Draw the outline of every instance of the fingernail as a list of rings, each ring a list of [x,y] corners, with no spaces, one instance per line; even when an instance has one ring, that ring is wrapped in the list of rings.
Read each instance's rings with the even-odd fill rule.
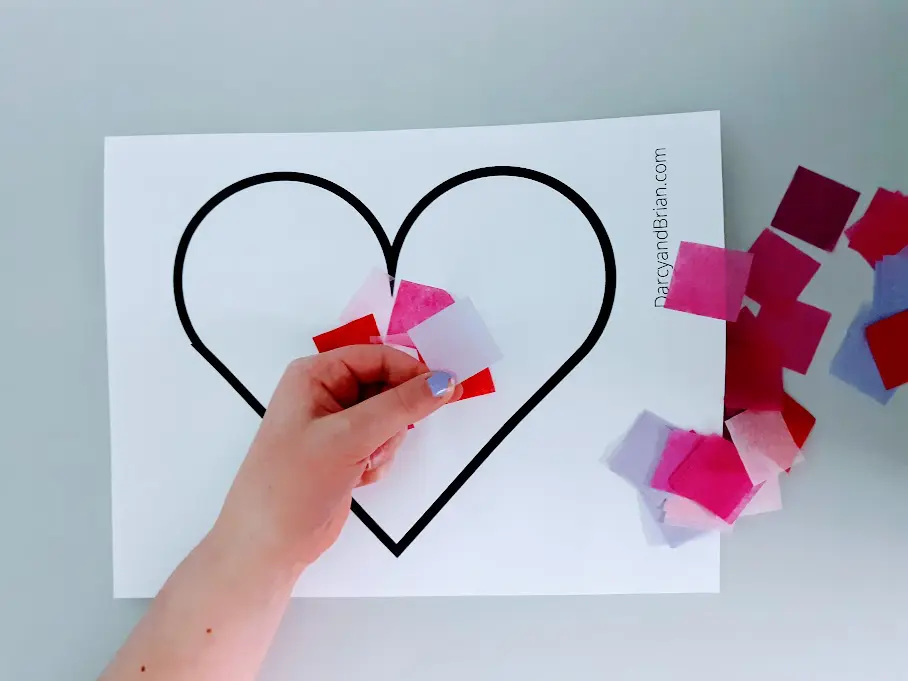
[[[444,371],[435,371],[430,373],[427,379],[427,384],[434,397],[439,398],[444,396],[452,392],[456,384],[456,378],[452,373]]]
[[[368,461],[367,470],[375,469],[381,466],[389,460],[390,456],[386,448],[383,446],[373,453]]]

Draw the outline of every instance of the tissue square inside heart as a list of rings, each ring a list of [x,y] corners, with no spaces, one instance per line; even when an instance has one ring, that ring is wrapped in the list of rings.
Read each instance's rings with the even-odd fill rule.
[[[388,336],[406,334],[415,326],[423,322],[444,309],[454,304],[454,299],[446,290],[405,280],[402,280],[398,287],[393,306],[387,332]]]
[[[378,335],[378,327],[374,316],[371,314],[314,337],[313,340],[320,353],[351,345],[370,344],[371,338]]]
[[[470,298],[465,298],[448,307],[408,331],[410,336],[429,368],[449,371],[460,377],[470,377],[487,368],[502,358],[502,354]]]
[[[491,372],[488,368],[472,376],[461,382],[463,392],[459,400],[468,399],[484,395],[495,393],[495,386]]]

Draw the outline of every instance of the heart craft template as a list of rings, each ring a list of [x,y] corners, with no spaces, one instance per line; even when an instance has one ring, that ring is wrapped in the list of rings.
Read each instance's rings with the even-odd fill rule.
[[[588,355],[603,334],[611,313],[616,293],[616,264],[612,246],[604,225],[590,204],[573,189],[557,179],[538,171],[512,166],[497,166],[475,169],[458,175],[440,184],[420,199],[405,218],[392,243],[378,220],[368,207],[353,194],[336,183],[314,175],[296,172],[271,172],[248,177],[223,189],[205,203],[192,218],[182,234],[174,261],[173,286],[176,306],[183,329],[194,348],[230,385],[261,418],[266,413],[263,404],[204,343],[194,328],[185,304],[183,285],[183,274],[186,257],[191,240],[207,216],[221,203],[245,189],[272,182],[293,182],[311,185],[329,192],[349,204],[366,222],[381,246],[388,274],[394,278],[400,255],[407,236],[420,216],[431,204],[451,190],[471,181],[494,177],[509,177],[526,179],[551,188],[572,203],[583,215],[596,235],[601,251],[605,273],[605,284],[600,310],[588,335],[573,353],[499,429],[401,538],[395,542],[357,501],[353,500],[351,510],[394,556],[399,557],[523,419]]]

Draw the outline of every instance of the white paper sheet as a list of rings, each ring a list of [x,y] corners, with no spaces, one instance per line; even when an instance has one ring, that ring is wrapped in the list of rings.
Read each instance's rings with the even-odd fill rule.
[[[356,205],[323,188],[281,176],[243,188],[217,203],[191,236],[181,275],[186,311],[199,338],[263,405],[290,359],[316,351],[310,337],[336,326],[338,316],[372,268],[386,266],[375,228],[392,240],[409,212],[430,190],[461,173],[494,165],[530,169],[562,182],[589,204],[605,227],[617,261],[616,297],[610,320],[590,354],[515,428],[398,558],[353,516],[336,545],[301,577],[296,596],[393,596],[714,592],[719,587],[719,539],[710,536],[675,550],[650,547],[641,529],[635,492],[597,462],[605,444],[615,441],[644,407],[683,427],[719,432],[724,381],[724,325],[717,320],[667,313],[655,306],[657,295],[681,240],[724,245],[718,113],[617,120],[462,129],[327,134],[178,136],[107,139],[105,151],[105,223],[112,459],[114,589],[116,597],[151,597],[212,524],[260,418],[192,345],[178,317],[174,289],[175,258],[184,231],[203,206],[229,185],[266,172],[306,173],[329,180],[355,195]],[[497,393],[448,406],[411,432],[392,472],[380,484],[356,491],[356,500],[398,542],[509,417],[582,345],[598,316],[606,285],[603,250],[588,219],[563,193],[530,179],[502,175],[465,182],[432,202],[406,235],[395,276],[447,289],[475,302],[505,358],[493,367]],[[367,225],[358,206],[366,206],[376,220]]]

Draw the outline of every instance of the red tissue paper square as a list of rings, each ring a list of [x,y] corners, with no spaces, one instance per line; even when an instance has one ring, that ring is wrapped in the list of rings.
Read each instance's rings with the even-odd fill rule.
[[[733,523],[757,489],[753,483],[734,444],[716,435],[709,435],[702,438],[697,446],[677,467],[669,478],[670,487],[674,493],[694,501],[728,523]]]
[[[468,399],[494,393],[496,389],[490,368],[487,368],[460,382],[463,391],[460,400]],[[385,337],[384,339],[380,337],[374,337],[370,338],[370,342],[374,344],[382,344],[383,340],[386,344],[391,344],[391,339],[398,341],[405,338],[410,338],[405,334],[397,334],[399,335]],[[417,351],[417,357],[420,362],[425,363],[422,357]]]
[[[780,230],[829,252],[833,251],[860,196],[859,192],[817,173],[799,166],[778,208],[771,225]]]
[[[795,443],[800,448],[802,449],[816,423],[816,418],[804,407],[793,398],[786,393],[783,395],[782,416]]]
[[[668,295],[665,302],[665,308],[728,321],[735,321],[741,308],[753,257],[750,253],[682,241],[676,258]]]
[[[900,313],[869,325],[866,330],[867,341],[885,387],[888,391],[908,382],[908,310]]]
[[[761,306],[757,322],[768,337],[781,349],[783,366],[801,374],[806,374],[814,357],[831,317],[831,313],[799,301],[787,301],[789,302],[768,303]]]
[[[864,216],[848,229],[849,247],[857,252],[873,267],[886,255],[895,255],[908,246],[908,196],[880,188],[874,196]]]
[[[313,340],[320,354],[334,349],[346,346],[371,343],[371,338],[380,335],[374,315],[370,315],[357,319],[337,328],[314,337]]]
[[[463,393],[460,399],[462,400],[480,396],[490,394],[495,392],[495,386],[490,369],[487,368],[461,382]]]
[[[753,314],[746,308],[742,311],[738,321],[727,325],[727,337],[725,406],[729,409],[778,410],[782,407],[783,384],[782,355],[778,347],[759,326]]]
[[[754,256],[746,291],[748,297],[761,304],[776,300],[795,300],[800,296],[820,267],[820,263],[804,252],[767,228],[760,235],[748,251]]]

